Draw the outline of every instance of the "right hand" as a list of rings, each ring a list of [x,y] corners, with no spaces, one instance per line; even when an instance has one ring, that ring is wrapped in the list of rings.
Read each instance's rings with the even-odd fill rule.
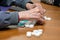
[[[32,19],[36,19],[37,21],[41,21],[38,23],[40,23],[44,22],[43,15],[39,12],[40,10],[39,11],[38,7],[35,8],[30,10],[24,11],[17,13],[19,14],[19,18],[24,20],[27,19],[27,20]]]

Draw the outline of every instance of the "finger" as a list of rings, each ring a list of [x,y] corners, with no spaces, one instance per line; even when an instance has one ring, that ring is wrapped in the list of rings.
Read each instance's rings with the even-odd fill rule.
[[[31,15],[38,16],[40,17],[41,14],[39,13],[34,13]]]
[[[36,16],[40,18],[43,18],[44,20],[44,15],[39,14],[41,13],[37,13],[32,15]]]
[[[40,11],[38,7],[34,7],[36,8],[29,10],[34,13],[39,13],[39,11]]]
[[[44,9],[44,14],[46,11],[46,9]]]
[[[41,15],[43,15],[43,10],[44,9],[40,8],[39,7]]]
[[[38,8],[40,13],[43,15],[46,10],[45,9],[38,5],[37,6]]]
[[[43,14],[47,11],[41,6],[43,5],[36,3],[34,4],[40,9],[40,13]]]
[[[37,16],[40,18],[44,18],[44,15],[41,15],[41,13],[36,13],[36,17]]]
[[[38,24],[40,25],[41,23],[41,25],[44,24],[45,24],[45,20],[42,18],[40,18],[37,23]]]
[[[35,3],[35,5],[41,7],[42,9],[42,5],[37,3]]]
[[[32,9],[36,7],[34,4],[31,4],[30,10],[31,9]]]

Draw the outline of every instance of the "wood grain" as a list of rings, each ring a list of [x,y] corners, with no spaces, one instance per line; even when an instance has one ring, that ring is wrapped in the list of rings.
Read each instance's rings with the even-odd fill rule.
[[[44,25],[35,26],[34,28],[20,28],[19,30],[17,29],[13,29],[2,31],[0,31],[0,40],[60,40],[60,7],[53,6],[42,3],[41,3],[44,9],[45,8],[47,11],[45,15],[52,18],[52,20],[50,21],[46,21],[46,24]],[[43,34],[39,37],[32,36],[31,38],[26,37],[26,32],[28,31],[32,31],[36,29],[43,29],[44,30]]]

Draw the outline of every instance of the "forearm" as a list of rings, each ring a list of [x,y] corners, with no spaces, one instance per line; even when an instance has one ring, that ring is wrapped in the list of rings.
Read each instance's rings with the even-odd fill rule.
[[[18,24],[18,12],[6,12],[0,11],[0,28],[3,28],[8,26],[12,24],[13,25]]]

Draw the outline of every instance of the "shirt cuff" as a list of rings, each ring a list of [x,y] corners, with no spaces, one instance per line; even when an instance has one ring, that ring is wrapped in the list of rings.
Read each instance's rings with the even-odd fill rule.
[[[10,12],[11,17],[10,21],[12,25],[18,24],[18,12]]]

